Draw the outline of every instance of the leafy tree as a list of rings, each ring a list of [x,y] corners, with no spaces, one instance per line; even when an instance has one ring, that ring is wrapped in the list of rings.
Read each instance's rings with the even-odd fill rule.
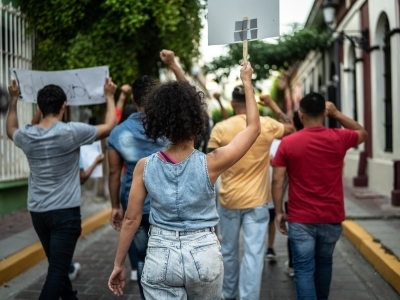
[[[35,32],[36,48],[34,62],[35,68],[45,70],[55,70],[108,65],[113,78],[118,84],[130,83],[137,77],[145,74],[158,77],[158,71],[162,66],[158,61],[159,51],[165,48],[173,49],[185,68],[190,68],[192,59],[198,56],[198,48],[200,37],[200,31],[202,27],[200,18],[204,8],[204,0],[123,0],[20,0],[20,5]]]
[[[256,81],[268,78],[272,70],[278,70],[287,69],[299,61],[304,60],[308,53],[313,50],[320,50],[325,48],[328,44],[330,39],[329,35],[316,28],[304,28],[302,29],[296,29],[293,33],[280,36],[277,40],[277,43],[267,43],[261,40],[255,41],[249,41],[248,46],[249,60],[252,64],[254,71],[254,78]],[[215,59],[210,63],[206,67],[207,72],[215,74],[217,81],[224,77],[228,77],[232,68],[236,67],[243,58],[242,43],[237,44],[232,44],[228,45],[228,53]]]

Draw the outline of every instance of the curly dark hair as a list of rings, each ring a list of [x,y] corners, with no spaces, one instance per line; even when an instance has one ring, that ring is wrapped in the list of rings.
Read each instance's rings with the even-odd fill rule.
[[[41,89],[39,91],[37,95],[37,103],[44,117],[48,115],[55,115],[59,114],[63,104],[68,100],[64,91],[60,86],[51,84],[45,86]]]
[[[145,97],[144,106],[145,116],[143,122],[145,133],[150,139],[155,140],[166,137],[174,144],[190,140],[198,140],[204,135],[207,129],[208,116],[206,110],[206,104],[203,92],[199,91],[187,81],[181,81],[177,80],[153,86],[148,92]]]
[[[148,89],[155,84],[155,80],[151,77],[146,75],[137,79],[132,85],[132,93],[134,97],[134,100],[137,105],[137,106],[142,107],[143,103],[144,97]]]

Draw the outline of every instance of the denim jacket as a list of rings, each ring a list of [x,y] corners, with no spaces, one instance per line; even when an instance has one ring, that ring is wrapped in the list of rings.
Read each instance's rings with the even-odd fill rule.
[[[148,157],[145,164],[143,176],[144,183],[150,197],[150,223],[164,229],[178,231],[186,231],[197,230],[217,225],[219,218],[216,207],[215,190],[211,184],[208,174],[206,159],[206,155],[199,151],[195,150],[183,161],[177,164],[173,164],[162,160],[156,153]]]

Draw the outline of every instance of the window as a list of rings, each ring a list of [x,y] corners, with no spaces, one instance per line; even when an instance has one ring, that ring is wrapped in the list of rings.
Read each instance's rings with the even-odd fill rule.
[[[386,17],[385,28],[385,34],[383,50],[384,54],[384,108],[385,118],[384,116],[385,138],[385,152],[393,152],[393,134],[392,111],[392,88],[391,51],[391,36],[389,23]]]

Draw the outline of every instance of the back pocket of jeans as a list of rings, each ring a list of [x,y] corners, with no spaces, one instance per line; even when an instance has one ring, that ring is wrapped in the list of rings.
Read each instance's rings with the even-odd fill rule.
[[[156,283],[160,283],[165,281],[166,277],[168,261],[170,250],[167,248],[159,248],[149,247],[147,250],[147,254],[145,260],[144,268],[143,270],[142,277],[146,282],[155,284]]]
[[[219,246],[216,242],[215,244],[200,247],[190,251],[196,267],[200,280],[206,282],[211,282],[215,280],[222,272],[223,264]]]

